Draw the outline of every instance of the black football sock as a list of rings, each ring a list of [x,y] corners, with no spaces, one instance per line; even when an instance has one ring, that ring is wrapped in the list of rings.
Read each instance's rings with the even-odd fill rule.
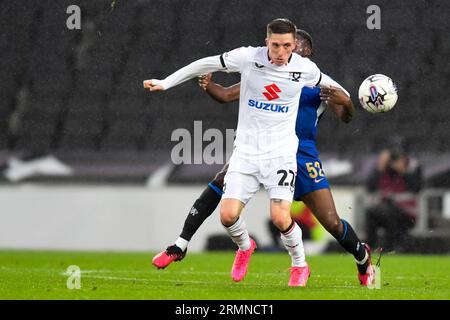
[[[365,274],[368,264],[368,259],[366,259],[366,251],[363,244],[361,242],[350,224],[345,220],[341,219],[343,226],[343,230],[341,235],[335,237],[339,243],[345,250],[353,255],[358,262],[364,262],[361,264],[357,263],[358,271],[363,274]]]
[[[207,187],[196,201],[190,210],[188,215],[185,221],[182,232],[180,237],[188,241],[190,241],[192,237],[205,220],[209,217],[219,204],[221,197],[223,193],[222,188],[218,184],[214,182],[209,183]]]

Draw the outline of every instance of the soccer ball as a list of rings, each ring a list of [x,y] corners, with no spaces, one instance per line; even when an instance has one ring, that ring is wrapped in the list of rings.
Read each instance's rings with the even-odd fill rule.
[[[395,105],[398,99],[397,88],[395,84],[392,79],[384,75],[380,74],[376,74],[370,76],[364,80],[360,86],[358,94],[360,103],[363,108],[368,111],[372,113],[383,113],[388,111],[392,109]]]

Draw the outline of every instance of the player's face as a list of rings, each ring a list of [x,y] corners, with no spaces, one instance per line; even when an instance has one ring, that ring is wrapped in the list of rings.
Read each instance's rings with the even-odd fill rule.
[[[272,62],[277,65],[283,65],[287,64],[290,56],[295,48],[295,39],[292,33],[284,34],[276,34],[274,33],[269,35],[266,39],[266,44],[268,48],[269,52],[269,56]]]

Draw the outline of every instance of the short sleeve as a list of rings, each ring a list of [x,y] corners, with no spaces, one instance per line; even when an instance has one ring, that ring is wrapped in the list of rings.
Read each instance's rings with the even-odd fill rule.
[[[248,61],[249,51],[250,51],[250,47],[241,47],[225,53],[220,56],[220,61],[226,72],[241,72],[242,69],[245,62]]]
[[[308,71],[305,75],[305,85],[308,86],[317,86],[321,83],[322,77],[322,75],[319,69],[315,63],[311,61],[309,61],[309,66]]]
[[[329,76],[323,73],[322,74],[322,78],[320,82],[321,85],[326,86],[331,86],[339,88],[343,90],[346,94],[346,95],[350,97],[350,93],[343,87]]]

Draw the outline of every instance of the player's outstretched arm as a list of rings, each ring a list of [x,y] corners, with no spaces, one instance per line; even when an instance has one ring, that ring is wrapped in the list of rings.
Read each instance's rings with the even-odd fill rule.
[[[155,79],[151,79],[153,80],[144,80],[143,83],[143,87],[150,90],[151,91],[163,91],[165,90],[163,86],[159,84],[155,84],[158,83]]]
[[[336,114],[343,122],[348,123],[352,120],[355,109],[352,101],[349,95],[345,91],[340,88],[332,86],[322,86],[320,94],[321,99],[327,103],[333,110]]]
[[[240,83],[238,83],[226,88],[212,81],[212,76],[210,73],[205,75],[200,76],[198,82],[200,87],[208,93],[212,98],[220,103],[226,103],[234,101],[239,100],[240,92]]]
[[[144,88],[148,89],[151,91],[161,91],[169,89],[188,80],[203,74],[211,72],[220,71],[226,71],[221,61],[221,56],[217,55],[218,56],[213,56],[204,58],[196,61],[180,69],[166,78],[162,80],[154,79],[148,80],[144,80],[143,83]]]

